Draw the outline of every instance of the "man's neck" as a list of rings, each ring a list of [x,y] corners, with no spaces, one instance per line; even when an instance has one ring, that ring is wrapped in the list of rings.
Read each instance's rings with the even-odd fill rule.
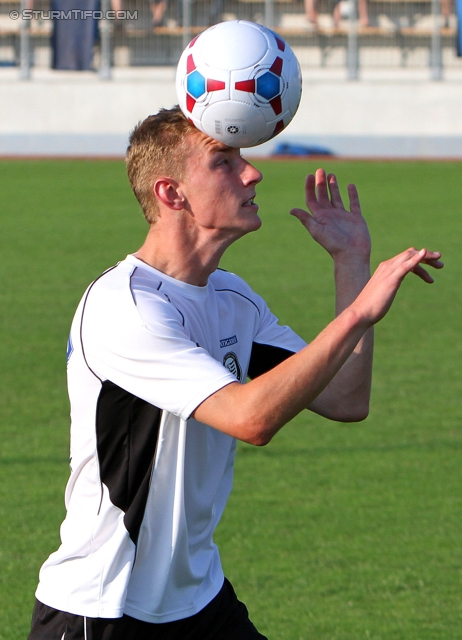
[[[221,258],[228,245],[224,243],[201,241],[197,238],[193,240],[184,234],[164,233],[153,224],[143,245],[135,254],[137,258],[169,276],[196,286],[206,286],[209,277],[217,268]]]

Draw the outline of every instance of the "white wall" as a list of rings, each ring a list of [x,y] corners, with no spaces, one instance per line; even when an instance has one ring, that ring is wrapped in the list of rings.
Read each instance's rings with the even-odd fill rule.
[[[418,156],[462,157],[462,76],[447,77],[442,83],[427,80],[428,70],[422,70],[420,78],[405,71],[391,75],[372,73],[355,82],[344,80],[344,71],[331,72],[328,78],[319,71],[304,70],[304,84],[302,102],[294,121],[278,139],[254,150],[253,154],[270,152],[277,141],[286,140],[325,145],[340,155],[359,156]],[[16,69],[0,69],[0,155],[119,155],[124,153],[128,133],[139,120],[163,107],[175,104],[174,69],[170,68],[116,69],[111,81],[100,81],[95,73],[59,72],[36,69],[30,81],[19,81]]]

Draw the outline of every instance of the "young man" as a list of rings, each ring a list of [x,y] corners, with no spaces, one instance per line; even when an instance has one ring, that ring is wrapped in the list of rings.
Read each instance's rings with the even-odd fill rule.
[[[386,313],[404,276],[412,270],[426,282],[433,281],[421,263],[441,268],[440,253],[410,249],[381,265],[371,279],[369,272],[370,240],[354,185],[349,185],[350,212],[344,208],[335,177],[321,170],[306,179],[306,200],[311,214],[299,209],[291,211],[334,259],[337,317],[309,346],[289,328],[280,326],[262,299],[239,277],[217,269],[222,255],[233,242],[262,225],[254,199],[262,176],[239,152],[199,133],[175,107],[148,118],[133,131],[127,155],[128,176],[150,226],[144,246],[91,284],[80,303],[71,328],[68,352],[68,381],[71,406],[71,474],[66,493],[67,515],[61,529],[62,546],[42,566],[30,640],[157,640],[239,640],[264,639],[249,620],[247,612],[224,577],[213,535],[231,490],[236,438],[262,446],[285,424],[305,407],[334,420],[357,421],[367,417],[371,382],[372,326]]]

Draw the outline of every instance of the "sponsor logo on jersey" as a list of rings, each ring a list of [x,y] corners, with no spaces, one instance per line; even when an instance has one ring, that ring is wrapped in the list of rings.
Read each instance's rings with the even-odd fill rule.
[[[223,365],[236,377],[238,381],[241,381],[242,373],[240,365],[237,358],[236,354],[232,352],[228,352],[224,357],[223,361]]]
[[[233,336],[225,339],[220,340],[220,348],[230,347],[238,342],[236,335]]]

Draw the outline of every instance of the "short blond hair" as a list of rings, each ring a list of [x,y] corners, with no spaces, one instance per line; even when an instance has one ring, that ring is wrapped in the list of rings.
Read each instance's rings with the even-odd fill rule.
[[[133,191],[142,209],[146,219],[151,224],[155,222],[159,211],[158,204],[153,192],[154,181],[161,175],[180,180],[184,177],[187,155],[186,138],[198,130],[186,119],[178,105],[170,109],[162,109],[155,115],[151,115],[137,125],[130,135],[126,156],[126,165],[128,177]]]

